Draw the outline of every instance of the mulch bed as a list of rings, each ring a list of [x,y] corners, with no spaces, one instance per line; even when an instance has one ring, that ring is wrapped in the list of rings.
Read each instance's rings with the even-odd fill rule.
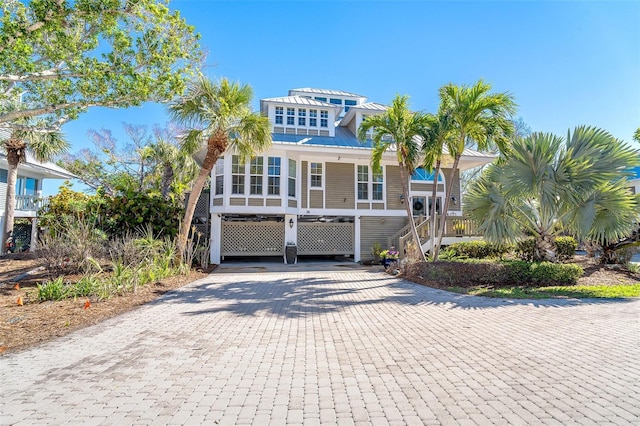
[[[32,254],[5,255],[0,260],[0,353],[25,349],[40,343],[72,332],[128,311],[153,300],[165,293],[207,276],[210,271],[194,270],[190,274],[171,277],[137,288],[136,292],[114,297],[103,301],[90,300],[86,298],[69,299],[60,301],[47,301],[41,303],[35,299],[37,284],[50,278],[46,270],[41,269],[32,274],[24,274],[41,266],[41,261]],[[17,303],[21,296],[23,306]],[[89,300],[90,306],[85,303]]]

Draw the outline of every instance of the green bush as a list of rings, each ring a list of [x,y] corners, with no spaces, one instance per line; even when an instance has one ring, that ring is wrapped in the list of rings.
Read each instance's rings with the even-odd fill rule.
[[[573,237],[567,236],[556,237],[554,242],[556,250],[556,255],[559,260],[568,260],[574,257],[578,244],[576,240]],[[528,262],[534,261],[535,237],[529,237],[519,241],[516,245],[515,249],[518,256],[522,259]]]
[[[37,285],[38,297],[40,301],[58,300],[62,300],[66,298],[72,293],[67,285],[64,281],[64,277],[60,276],[54,280],[45,282],[45,283]]]
[[[466,258],[481,259],[492,257],[501,257],[509,251],[509,247],[505,245],[501,245],[479,240],[477,241],[471,241],[455,243],[448,246],[446,250],[446,257],[453,259],[457,258],[462,259]]]
[[[575,253],[577,249],[578,245],[577,241],[573,237],[567,236],[557,237],[555,240],[555,244],[557,252],[557,256],[559,260],[568,260],[574,257]]]
[[[576,283],[578,278],[583,275],[584,271],[580,266],[572,264],[558,264],[547,262],[532,263],[521,261],[490,261],[473,259],[466,260],[433,262],[411,266],[404,273],[409,276],[419,276],[437,286],[448,286],[471,287],[481,285],[503,286],[520,285],[548,286],[553,285],[572,285]],[[412,267],[421,269],[418,271],[411,270]]]

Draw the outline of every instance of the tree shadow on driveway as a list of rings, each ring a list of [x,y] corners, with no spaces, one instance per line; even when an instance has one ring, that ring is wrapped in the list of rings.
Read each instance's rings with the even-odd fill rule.
[[[193,305],[184,315],[200,315],[230,312],[240,315],[249,316],[268,314],[290,318],[325,315],[352,307],[385,304],[437,306],[446,309],[480,310],[505,308],[517,306],[529,306],[539,308],[568,308],[587,305],[634,302],[629,299],[546,299],[537,300],[517,299],[497,299],[463,295],[420,285],[378,272],[364,272],[357,279],[346,273],[343,280],[338,273],[328,274],[320,272],[309,274],[292,274],[284,279],[281,273],[277,277],[271,274],[257,275],[238,275],[238,281],[217,283],[215,274],[176,291],[169,292],[152,303],[173,303]]]

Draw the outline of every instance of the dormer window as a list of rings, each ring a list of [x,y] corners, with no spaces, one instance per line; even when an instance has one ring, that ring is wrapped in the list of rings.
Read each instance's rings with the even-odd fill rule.
[[[337,105],[342,105],[342,99],[332,98],[330,98],[329,101],[329,103]]]
[[[320,113],[321,118],[320,123],[320,127],[328,127],[328,111],[326,110],[321,110]]]
[[[298,110],[298,125],[301,126],[306,126],[306,109],[301,108],[299,109]]]
[[[293,108],[287,108],[287,125],[295,125],[295,109]]]
[[[275,108],[275,124],[283,124],[283,122],[284,108],[280,106],[281,107],[277,106]]]
[[[344,101],[345,107],[345,112],[349,111],[350,107],[351,106],[355,106],[357,104],[356,101],[352,100],[346,100]]]
[[[310,109],[309,112],[309,126],[312,127],[317,127],[317,110],[313,109]]]
[[[313,99],[323,102],[327,102],[327,98],[325,97],[316,97]]]

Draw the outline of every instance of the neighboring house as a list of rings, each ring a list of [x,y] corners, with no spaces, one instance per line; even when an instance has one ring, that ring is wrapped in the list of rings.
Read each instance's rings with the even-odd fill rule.
[[[440,209],[447,185],[453,185],[449,215],[445,244],[474,234],[471,223],[461,219],[459,171],[483,165],[492,161],[495,157],[466,149],[453,182],[447,181],[450,170],[445,168],[437,179],[437,200],[430,200],[434,176],[419,168],[411,179],[410,200],[403,200],[397,159],[393,151],[384,155],[380,174],[371,169],[371,143],[361,144],[356,137],[356,131],[365,117],[383,112],[387,107],[367,100],[364,96],[336,90],[303,88],[290,90],[288,96],[261,100],[261,113],[269,117],[272,127],[273,144],[270,150],[243,164],[237,155],[228,154],[219,160],[213,170],[210,199],[211,261],[216,264],[228,256],[284,256],[286,245],[296,245],[298,256],[331,255],[350,256],[355,261],[371,259],[373,245],[378,242],[384,250],[389,245],[403,245],[408,231],[404,202],[410,202],[417,220],[422,223],[432,207]],[[426,226],[421,226],[422,236],[426,238]]]
[[[28,244],[31,248],[35,247],[37,220],[37,210],[42,206],[42,187],[43,179],[73,179],[74,175],[62,168],[50,162],[43,163],[36,160],[31,154],[27,153],[27,161],[18,165],[18,176],[16,184],[16,200],[14,233],[17,247]],[[0,230],[4,230],[4,225],[7,188],[7,175],[8,167],[5,153],[0,155]]]

